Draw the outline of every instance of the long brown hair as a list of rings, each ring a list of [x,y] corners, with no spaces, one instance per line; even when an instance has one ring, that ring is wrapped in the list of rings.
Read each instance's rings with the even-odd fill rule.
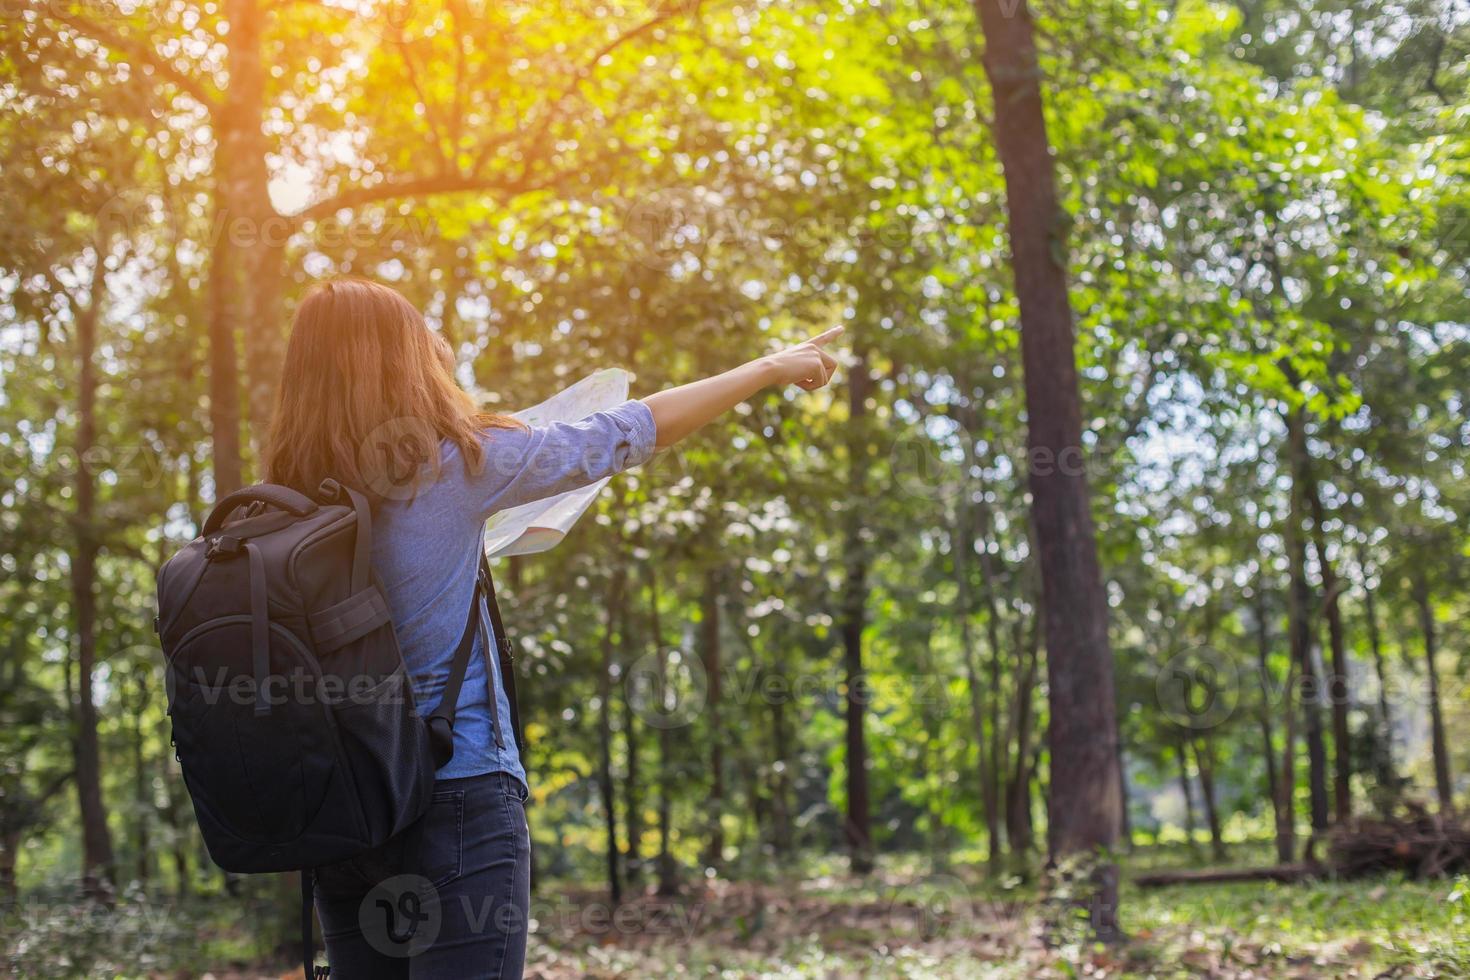
[[[484,456],[479,434],[486,428],[521,426],[517,420],[480,411],[471,396],[455,382],[451,347],[428,328],[421,314],[404,296],[384,284],[348,277],[315,286],[301,302],[294,319],[264,461],[267,480],[312,493],[328,476],[365,493],[373,500],[411,498],[421,483],[437,475],[440,442],[447,438],[458,447],[465,466],[473,473],[482,469]]]

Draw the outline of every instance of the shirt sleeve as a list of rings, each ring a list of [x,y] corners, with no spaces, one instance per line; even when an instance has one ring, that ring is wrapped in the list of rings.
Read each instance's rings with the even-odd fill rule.
[[[653,455],[657,429],[650,409],[639,400],[630,400],[618,406],[574,422],[556,422],[527,429],[493,428],[480,436],[484,450],[484,463],[479,472],[465,471],[473,502],[482,520],[500,511],[576,489],[644,463]]]

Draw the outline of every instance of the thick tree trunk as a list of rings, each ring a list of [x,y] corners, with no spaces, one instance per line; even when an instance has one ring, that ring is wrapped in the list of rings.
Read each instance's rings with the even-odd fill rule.
[[[1064,264],[1063,215],[1056,197],[1054,164],[1046,128],[1032,18],[1025,0],[974,0],[985,38],[984,64],[993,94],[994,137],[1005,178],[1011,251],[1021,319],[1021,339],[1028,420],[1033,523],[1039,550],[1051,709],[1048,738],[1050,749],[1049,845],[1053,857],[1094,854],[1117,843],[1121,819],[1113,664],[1107,629],[1107,603],[1097,556],[1087,480],[1082,465],[1081,403],[1076,368],[1073,323]],[[1087,900],[1096,934],[1107,939],[1118,935],[1117,867],[1102,863],[1094,874],[1095,892]]]
[[[849,502],[844,521],[844,552],[845,574],[840,630],[844,651],[846,742],[846,811],[845,832],[853,873],[863,875],[873,871],[874,857],[871,829],[868,766],[864,721],[867,694],[862,649],[867,593],[868,555],[862,532],[864,515],[860,504],[866,494],[869,449],[866,429],[867,399],[872,381],[866,351],[859,350],[849,380]]]
[[[1289,469],[1292,475],[1292,489],[1287,539],[1288,557],[1292,587],[1289,609],[1292,655],[1298,670],[1297,686],[1293,691],[1300,699],[1308,752],[1311,823],[1315,836],[1325,832],[1329,822],[1326,783],[1326,757],[1321,710],[1321,687],[1312,654],[1311,595],[1306,575],[1306,547],[1304,536],[1306,497],[1305,483],[1306,457],[1305,410],[1299,407],[1287,411]]]
[[[225,14],[230,28],[225,38],[229,83],[214,119],[218,137],[216,160],[218,202],[226,220],[214,233],[229,239],[234,247],[226,254],[235,268],[229,277],[245,286],[225,299],[244,342],[249,417],[254,444],[259,449],[268,426],[283,354],[284,325],[282,321],[283,251],[288,226],[270,204],[266,157],[270,148],[264,129],[267,71],[261,35],[268,15],[264,0],[225,0]]]
[[[1432,751],[1437,798],[1442,812],[1453,813],[1453,788],[1440,694],[1437,662],[1437,644],[1436,625],[1427,581],[1421,574],[1414,583],[1414,600],[1419,611],[1423,640],[1431,723]]]
[[[1344,822],[1351,818],[1351,749],[1349,739],[1349,695],[1346,644],[1339,600],[1342,587],[1327,553],[1324,513],[1319,487],[1308,458],[1304,479],[1304,487],[1312,516],[1314,550],[1319,564],[1323,595],[1323,608],[1328,627],[1331,660],[1325,690],[1330,702],[1334,760],[1334,776],[1333,791],[1335,821]]]
[[[706,709],[712,735],[710,743],[710,789],[706,812],[709,822],[705,861],[707,867],[718,869],[722,865],[725,845],[722,821],[725,795],[724,762],[724,745],[727,734],[723,726],[721,698],[720,596],[723,580],[718,568],[706,572],[700,629],[701,643],[707,687]]]
[[[74,757],[82,836],[82,875],[84,891],[90,898],[111,902],[116,883],[115,859],[102,790],[98,718],[93,683],[96,660],[96,560],[100,549],[95,508],[96,486],[91,460],[96,438],[96,405],[97,379],[95,358],[100,310],[106,293],[103,245],[95,247],[95,263],[87,305],[76,313],[76,347],[78,367],[78,417],[76,437],[75,524],[75,551],[71,564],[71,587],[74,625],[77,639],[77,695]]]

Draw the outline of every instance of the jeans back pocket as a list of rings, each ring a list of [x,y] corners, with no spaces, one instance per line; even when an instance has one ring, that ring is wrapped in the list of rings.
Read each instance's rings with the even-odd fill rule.
[[[462,872],[465,795],[464,790],[440,790],[432,795],[430,806],[418,824],[418,873],[436,888],[458,877]]]

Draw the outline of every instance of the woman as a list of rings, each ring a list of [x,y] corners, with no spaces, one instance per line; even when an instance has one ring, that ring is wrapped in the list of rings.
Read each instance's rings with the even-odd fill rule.
[[[583,486],[641,463],[767,386],[794,384],[811,391],[829,382],[836,363],[822,348],[842,327],[722,374],[620,405],[580,421],[530,428],[510,419],[481,413],[454,380],[449,349],[405,298],[380,283],[348,278],[322,284],[303,300],[295,318],[266,458],[267,481],[309,490],[329,476],[368,493],[374,503],[372,563],[389,599],[397,637],[413,679],[417,705],[437,705],[474,590],[485,519],[501,510]],[[490,632],[482,628],[458,700],[453,759],[438,772],[430,810],[413,828],[373,852],[318,872],[317,906],[333,974],[347,979],[386,977],[521,977],[524,962],[529,900],[529,835],[523,808],[528,791],[512,709]]]

